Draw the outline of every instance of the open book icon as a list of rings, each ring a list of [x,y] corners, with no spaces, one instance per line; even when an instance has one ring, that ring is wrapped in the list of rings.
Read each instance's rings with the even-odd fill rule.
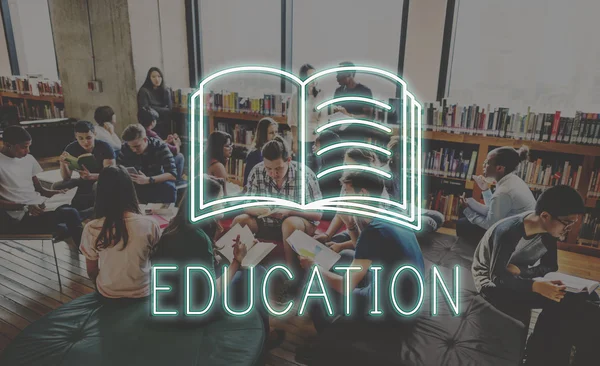
[[[342,213],[380,218],[416,230],[421,229],[421,120],[422,108],[413,95],[407,91],[406,83],[398,76],[390,72],[376,68],[361,66],[346,66],[329,69],[316,73],[304,80],[288,72],[274,68],[255,66],[248,66],[226,69],[206,77],[200,84],[198,91],[193,94],[190,101],[190,200],[191,220],[195,222],[216,215],[245,208],[268,205],[300,210],[336,211]],[[267,196],[251,196],[228,197],[208,202],[204,196],[203,180],[198,177],[207,172],[207,163],[200,157],[203,153],[207,136],[205,116],[206,104],[205,91],[208,83],[223,76],[244,73],[258,73],[279,79],[283,78],[297,87],[300,98],[298,111],[300,156],[299,161],[301,194],[298,202]],[[316,172],[319,179],[335,172],[350,170],[360,170],[375,174],[385,179],[399,179],[401,190],[398,201],[387,197],[344,196],[324,198],[313,202],[307,202],[306,160],[311,151],[307,151],[305,142],[307,134],[307,107],[306,103],[307,87],[310,83],[326,76],[348,71],[367,73],[395,84],[400,94],[400,105],[394,107],[383,101],[372,98],[353,96],[333,98],[315,106],[319,110],[345,102],[361,103],[385,111],[393,111],[400,117],[398,149],[402,158],[400,172],[390,172],[378,167],[354,164],[328,167],[324,170]],[[349,118],[345,117],[327,121],[316,129],[317,134],[335,126],[356,125],[391,135],[393,130],[387,125],[375,120]],[[344,141],[339,143],[321,148],[317,155],[336,149],[351,147],[357,147],[374,150],[389,157],[393,152],[377,145],[351,141]]]

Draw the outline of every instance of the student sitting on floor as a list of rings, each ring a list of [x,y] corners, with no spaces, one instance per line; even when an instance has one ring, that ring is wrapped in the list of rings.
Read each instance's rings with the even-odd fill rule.
[[[163,141],[157,133],[153,131],[156,126],[159,115],[155,110],[150,107],[142,107],[138,112],[138,121],[146,129],[146,136],[152,138],[156,138]],[[184,164],[184,157],[180,150],[182,144],[178,134],[168,135],[166,142],[164,141],[173,155],[177,173],[177,181],[181,181],[182,179]]]
[[[122,143],[119,137],[115,132],[114,127],[116,123],[116,115],[110,106],[101,106],[96,109],[94,115],[94,120],[96,121],[97,125],[95,129],[96,135],[96,139],[108,143],[115,152],[116,156],[120,151]]]
[[[301,193],[300,170],[299,164],[291,160],[291,151],[282,137],[277,136],[272,140],[266,143],[262,149],[263,161],[254,167],[248,178],[248,196],[264,196],[281,198],[296,202],[300,202]],[[257,233],[257,237],[272,239],[282,239],[286,243],[288,237],[296,230],[301,230],[312,237],[321,218],[321,212],[313,211],[300,211],[283,208],[275,208],[271,210],[265,207],[253,207],[245,210],[245,213],[235,217],[232,224],[248,225],[253,233]],[[315,174],[307,167],[305,173],[307,177],[306,183],[306,198],[308,203],[321,199],[321,194]],[[298,262],[293,250],[290,246],[284,243],[285,257],[289,267],[298,268]]]
[[[241,263],[246,255],[247,250],[245,244],[237,242],[226,244],[234,246],[234,261],[228,265],[228,279],[223,279],[222,274],[222,264],[216,260],[214,252],[218,248],[215,243],[223,230],[218,221],[222,216],[216,216],[194,223],[189,220],[189,200],[186,194],[182,200],[176,215],[165,230],[151,258],[153,265],[165,264],[176,265],[181,269],[190,264],[206,266],[215,282],[216,291],[219,295],[223,289],[222,281],[227,280],[234,298],[244,302],[248,296],[247,291],[248,271],[242,269]],[[166,308],[183,309],[184,277],[179,275],[171,276],[166,274],[161,277],[161,283],[169,285],[173,289],[172,293],[163,297],[163,303]],[[205,197],[209,199],[218,199],[223,197],[223,186],[214,178],[204,174],[204,181]],[[260,295],[256,293],[255,298],[259,302],[256,306],[263,320],[265,330],[269,335],[269,318],[266,308],[262,303]],[[205,287],[198,286],[194,292],[193,303],[204,304],[208,299],[208,292],[204,291]],[[272,331],[266,346],[275,346],[283,340],[283,333]],[[261,283],[266,271],[261,265],[254,267],[256,284]],[[201,323],[205,321],[205,317],[181,319],[183,323]],[[221,311],[210,315],[221,315]],[[220,306],[220,301],[215,304]]]
[[[459,219],[456,224],[456,235],[462,237],[475,244],[481,239],[487,230],[495,223],[504,218],[516,215],[534,209],[536,202],[532,192],[524,181],[513,173],[521,162],[527,160],[529,151],[528,146],[522,146],[519,150],[509,147],[500,147],[489,152],[485,161],[483,176],[474,177],[475,181],[481,189],[485,204],[477,209],[470,208],[464,198],[460,201],[465,217]],[[489,183],[497,181],[495,191],[492,195]],[[486,216],[478,212],[483,208],[488,212]]]
[[[46,199],[62,192],[43,188],[36,175],[43,171],[39,164],[28,152],[33,140],[30,135],[24,128],[18,126],[10,126],[4,130],[3,140],[4,144],[0,153],[0,232],[8,234],[34,234],[61,233],[64,223],[75,244],[79,246],[82,229],[81,217],[76,209],[68,206],[63,206],[49,212],[44,212],[44,203]]]
[[[355,217],[337,213],[336,214],[325,233],[315,235],[314,238],[331,248],[334,252],[341,253],[343,250],[345,255],[353,255],[357,238],[356,233],[348,229],[358,225],[362,226],[362,221],[360,217],[356,222]],[[356,148],[352,148],[345,151],[343,165],[364,165],[373,166],[379,161],[376,155],[371,150]],[[344,187],[341,183],[340,196],[345,194]],[[342,232],[338,233],[344,224],[347,228]]]
[[[352,299],[352,315],[355,319],[376,321],[381,320],[389,324],[392,320],[398,327],[400,322],[408,329],[411,319],[402,317],[385,301],[380,301],[380,309],[384,315],[374,318],[369,315],[373,302],[373,279],[369,271],[370,266],[379,265],[383,266],[379,280],[379,284],[389,284],[394,271],[402,265],[411,265],[424,274],[424,262],[420,247],[413,232],[402,227],[384,220],[361,217],[366,226],[360,230],[356,245],[356,251],[351,266],[360,267],[360,271],[353,271],[350,282],[350,288]],[[351,195],[381,197],[385,186],[382,179],[372,173],[363,171],[348,171],[342,177],[345,193]],[[331,301],[334,313],[339,314],[344,307],[345,281],[344,276],[337,272],[329,271],[318,266]],[[399,292],[398,297],[405,304],[414,304],[418,293],[417,280],[412,276],[403,276],[401,282],[396,286]],[[318,333],[322,332],[334,318],[327,315],[322,301],[315,301],[309,304],[311,318]],[[315,263],[311,258],[299,257],[303,270],[311,270]],[[379,286],[379,299],[389,299],[390,295],[388,286]],[[310,346],[297,351],[297,358],[310,357]]]
[[[205,155],[206,159],[208,159],[208,174],[214,177],[223,179],[223,180],[227,181],[228,175],[226,168],[227,163],[233,152],[233,144],[231,136],[228,133],[220,131],[215,131],[209,135],[206,148]]]
[[[131,176],[133,181],[136,185],[136,191],[140,203],[174,203],[176,200],[176,188],[174,182],[177,176],[174,158],[165,142],[157,138],[147,137],[145,129],[139,124],[131,124],[123,132],[122,137],[125,142],[122,146],[121,152],[118,158],[118,163],[126,167],[132,167],[136,169],[139,174],[133,173]]]
[[[246,164],[244,170],[244,177],[243,186],[246,187],[249,175],[254,166],[263,161],[262,152],[262,148],[266,142],[270,141],[277,135],[278,129],[278,123],[269,117],[266,117],[261,119],[258,123],[252,149],[248,154],[246,158]]]
[[[80,248],[86,259],[87,273],[101,295],[108,298],[141,298],[150,295],[150,253],[160,238],[160,229],[158,224],[152,217],[141,215],[136,193],[131,177],[123,166],[106,167],[100,174],[97,187],[97,198],[95,208],[96,219],[91,221],[84,227]]]
[[[386,188],[391,198],[397,202],[401,202],[401,164],[400,141],[398,136],[393,136],[387,146],[387,149],[392,152],[392,154],[387,164],[388,171],[393,175],[392,179],[386,180]],[[434,232],[442,226],[445,220],[445,218],[443,214],[437,211],[421,208],[421,218],[422,226],[421,233]]]
[[[534,280],[549,273],[558,271],[557,250],[557,239],[564,240],[570,229],[585,211],[583,199],[572,187],[562,185],[549,188],[538,198],[534,211],[529,211],[501,220],[488,229],[475,251],[472,267],[472,271],[476,287],[491,304],[512,317],[523,321],[523,313],[528,319],[531,308],[544,308],[538,319],[533,333],[528,342],[528,364],[543,365],[568,365],[572,343],[577,345],[577,365],[597,365],[596,346],[588,342],[592,333],[597,332],[600,325],[600,309],[588,300],[598,300],[598,296],[594,294],[565,292],[566,286],[560,281]]]
[[[93,186],[96,181],[101,170],[105,167],[111,166],[115,164],[115,155],[114,151],[108,143],[96,139],[95,127],[90,121],[78,121],[75,125],[75,141],[66,146],[64,151],[59,158],[61,176],[64,180],[53,185],[53,189],[64,189],[78,187],[77,193],[73,201],[72,205],[79,210],[85,210],[94,206],[94,199]],[[77,158],[84,154],[92,154],[95,161],[95,166],[87,166],[83,165],[78,171],[80,178],[72,179],[72,171],[69,166],[68,157],[73,157]]]

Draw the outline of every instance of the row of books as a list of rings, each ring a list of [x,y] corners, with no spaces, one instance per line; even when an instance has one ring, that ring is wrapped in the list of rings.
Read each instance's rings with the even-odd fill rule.
[[[219,92],[210,91],[204,94],[204,103],[208,111],[215,111],[237,113],[249,113],[260,114],[270,116],[285,116],[288,108],[290,96],[286,94],[265,94],[262,98],[242,96],[237,92],[223,90]],[[173,104],[178,106],[187,107],[193,91],[186,89],[180,89],[172,92]]]
[[[55,81],[43,78],[41,75],[32,75],[27,77],[21,76],[0,76],[0,91],[28,95],[63,96],[63,89],[60,81]]]
[[[254,133],[255,129],[248,125],[244,125],[238,124],[233,125],[229,123],[221,122],[217,122],[217,130],[228,133],[232,136],[233,140],[232,142],[240,144],[251,145],[253,141],[254,137]]]
[[[243,181],[244,170],[246,166],[246,164],[245,159],[239,158],[230,158],[226,167],[228,175],[233,176],[238,180],[241,182]]]
[[[457,150],[449,148],[441,148],[439,151],[435,150],[427,153],[423,161],[422,171],[426,174],[464,179],[470,178],[474,171],[477,160],[477,151],[467,152],[461,150]]]
[[[558,185],[568,185],[578,190],[582,170],[582,166],[575,165],[568,161],[563,162],[548,158],[540,158],[535,161],[530,161],[522,162],[517,168],[515,172],[519,177],[533,189],[545,189],[546,187]]]
[[[591,175],[588,185],[587,197],[600,197],[600,169],[596,169],[598,170],[593,171]]]
[[[441,213],[445,216],[445,221],[451,221],[458,220],[460,207],[459,202],[460,195],[454,194],[447,194],[442,190],[438,190],[437,192],[433,192],[428,195],[426,199],[423,200],[423,208],[437,211]]]
[[[424,126],[428,130],[465,134],[491,136],[528,140],[596,145],[600,143],[600,113],[585,113],[580,111],[576,112],[575,117],[569,117],[561,116],[560,110],[553,113],[534,113],[529,107],[526,113],[511,113],[508,108],[495,108],[492,112],[491,105],[487,104],[487,109],[476,105],[465,106],[441,104],[437,103],[425,103],[424,110]]]
[[[583,216],[580,231],[578,236],[581,245],[594,247],[598,249],[600,242],[600,217],[596,214],[591,213],[587,213]]]
[[[40,119],[63,118],[65,117],[64,107],[59,107],[55,105],[52,108],[49,104],[41,105],[29,105],[26,108],[24,103],[10,103],[16,107],[19,121],[25,120]]]

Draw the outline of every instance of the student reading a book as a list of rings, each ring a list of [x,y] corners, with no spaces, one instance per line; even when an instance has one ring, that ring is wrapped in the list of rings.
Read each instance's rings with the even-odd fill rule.
[[[500,310],[513,317],[522,321],[529,317],[530,310],[534,308],[544,308],[528,344],[528,363],[544,365],[551,364],[569,364],[558,360],[567,361],[574,340],[578,344],[577,355],[587,355],[589,351],[579,335],[587,329],[585,324],[595,319],[600,322],[599,308],[589,304],[587,300],[598,300],[597,294],[590,295],[586,292],[577,294],[565,292],[566,286],[559,280],[534,280],[558,269],[557,252],[557,240],[564,239],[585,209],[583,200],[577,191],[567,185],[550,187],[538,198],[534,211],[529,211],[501,220],[488,229],[475,251],[472,267],[472,272],[477,290],[481,292],[484,298]]]
[[[299,174],[300,168],[297,162],[291,160],[291,152],[284,139],[277,135],[275,138],[264,145],[262,150],[263,162],[256,165],[249,174],[247,196],[264,196],[281,198],[296,202],[300,201],[301,187]],[[293,231],[300,230],[311,236],[314,234],[322,214],[317,211],[301,211],[284,208],[272,208],[254,207],[246,209],[244,214],[235,217],[232,225],[239,224],[243,226],[247,225],[259,238],[283,239],[284,244]],[[308,167],[305,172],[307,176],[307,183],[306,192],[307,202],[312,202],[322,198],[317,179],[314,173]],[[293,250],[289,245],[284,245],[285,257],[289,268],[298,268],[298,262]]]
[[[176,188],[174,182],[177,176],[176,168],[173,156],[170,151],[166,143],[157,138],[147,137],[144,127],[139,124],[131,124],[123,131],[122,138],[125,142],[122,146],[121,152],[118,158],[118,164],[135,169],[136,173],[132,173],[131,176],[135,186],[138,198],[141,203],[174,203],[176,200]]]
[[[495,223],[504,218],[516,215],[534,209],[536,202],[531,190],[522,179],[513,173],[520,163],[528,159],[529,147],[523,146],[517,150],[511,147],[500,147],[489,152],[485,161],[483,175],[474,177],[475,181],[481,189],[485,204],[482,205],[476,201],[462,198],[460,202],[465,217],[458,220],[456,226],[457,236],[462,237],[471,242],[477,243],[489,228]],[[490,186],[492,182],[496,182],[496,190],[492,194]]]
[[[165,86],[163,73],[158,67],[151,67],[148,71],[147,76],[142,86],[139,90],[137,97],[138,106],[138,110],[144,107],[151,107],[159,113],[159,119],[155,131],[164,139],[166,139],[170,129],[172,105],[171,93],[170,89]]]
[[[247,291],[248,271],[243,269],[241,265],[247,253],[247,246],[238,239],[224,245],[233,246],[233,263],[220,263],[215,254],[217,250],[222,249],[215,243],[224,230],[219,223],[220,216],[216,216],[194,223],[189,220],[189,200],[186,194],[182,200],[177,213],[165,230],[151,258],[153,265],[166,264],[176,264],[180,269],[190,264],[205,266],[209,271],[211,276],[215,281],[217,293],[221,294],[223,285],[222,281],[227,280],[234,298],[244,304],[248,296]],[[184,276],[166,274],[161,277],[161,282],[169,285],[173,289],[171,293],[163,297],[163,303],[165,307],[176,309],[183,309]],[[284,334],[276,331],[269,332],[269,317],[265,306],[261,303],[262,297],[257,293],[254,298],[259,302],[255,307],[260,314],[266,331],[270,335],[266,345],[268,349],[274,347],[283,340]],[[204,175],[205,197],[212,199],[223,198],[223,187],[216,179],[208,175]],[[186,323],[202,323],[216,315],[223,315],[220,306],[215,306],[209,317],[187,317],[182,320]],[[203,283],[194,290],[194,303],[203,304],[208,300],[208,292],[204,291],[205,287]],[[259,265],[254,267],[256,284],[261,283],[266,271],[264,267]],[[222,273],[222,264],[228,264],[228,279],[223,279]],[[221,301],[217,301],[214,305],[221,305]]]
[[[215,131],[209,135],[205,150],[205,156],[208,160],[208,174],[214,177],[227,181],[228,177],[226,166],[233,152],[233,140],[230,134],[222,131]]]
[[[398,201],[401,199],[401,173],[401,161],[400,140],[398,136],[393,136],[387,146],[387,149],[393,153],[387,163],[387,170],[392,174],[393,178],[389,180],[386,180],[386,189],[389,194],[389,196]],[[437,211],[421,208],[421,218],[422,226],[421,233],[434,232],[443,225],[445,218],[443,214]]]
[[[362,217],[366,227],[360,230],[356,245],[356,252],[351,265],[362,269],[351,273],[350,287],[352,299],[352,316],[357,320],[383,321],[383,323],[398,322],[396,326],[410,328],[411,319],[398,315],[388,302],[381,301],[380,306],[383,313],[381,317],[370,317],[368,313],[372,307],[373,278],[369,272],[370,265],[381,265],[383,269],[378,282],[388,284],[395,270],[402,265],[411,265],[424,274],[424,262],[420,247],[413,232],[409,230],[384,220],[367,218]],[[361,171],[346,171],[341,180],[346,194],[353,195],[381,197],[384,189],[384,184],[381,178],[369,172]],[[342,310],[344,305],[345,283],[344,276],[318,266],[321,275],[325,284],[328,288],[334,313],[339,314]],[[408,305],[415,302],[418,295],[418,287],[417,280],[411,276],[405,276],[398,286],[398,298]],[[310,304],[310,314],[317,332],[322,332],[334,318],[328,316],[322,301],[315,301]],[[300,256],[299,258],[302,268],[307,271],[312,269],[315,262],[311,258]],[[390,299],[389,286],[379,286],[379,295],[381,299]],[[299,350],[300,357],[310,357],[310,346]]]
[[[115,132],[114,126],[116,123],[116,115],[110,106],[101,106],[96,109],[94,115],[94,120],[96,121],[97,125],[95,129],[96,135],[96,139],[108,143],[115,152],[116,156],[120,151],[122,142],[119,136]]]
[[[312,151],[312,146],[316,138],[316,130],[323,121],[323,111],[316,111],[315,107],[323,101],[323,95],[316,80],[306,87],[307,92],[306,105],[309,112],[306,117],[307,124],[306,133],[305,147],[307,154],[307,166],[313,170],[316,169],[314,158],[308,154]],[[295,93],[291,98],[287,124],[291,127],[293,139],[292,148],[293,152],[297,157],[301,150],[297,145],[299,140],[298,135],[298,128],[299,124],[298,119],[299,114],[298,109],[298,95]],[[311,64],[303,64],[299,71],[299,76],[303,81],[314,74],[316,70]]]
[[[44,189],[36,176],[43,171],[39,164],[29,152],[32,141],[30,134],[23,128],[19,126],[10,126],[4,130],[3,139],[4,144],[0,152],[0,232],[16,234],[40,234],[47,233],[68,234],[78,247],[80,242],[82,229],[82,221],[78,211],[70,206],[61,206],[52,211],[45,207],[47,199],[57,198],[53,196],[63,193],[62,191]],[[66,224],[67,233],[63,232]]]
[[[259,163],[263,161],[262,152],[262,148],[266,142],[270,141],[277,135],[278,129],[278,123],[270,117],[264,117],[258,123],[254,140],[252,145],[252,149],[248,154],[246,158],[246,164],[244,170],[244,177],[243,186],[246,187],[250,171]]]
[[[95,208],[95,219],[86,224],[83,230],[80,249],[86,259],[87,273],[101,295],[108,298],[138,298],[147,297],[150,293],[150,254],[160,238],[160,229],[158,224],[152,217],[141,214],[133,181],[126,169],[122,166],[112,166],[104,169],[100,174],[97,187],[97,198]]]
[[[61,189],[78,187],[77,193],[73,201],[73,206],[79,210],[85,210],[94,206],[94,199],[93,186],[96,181],[101,170],[105,167],[111,166],[115,164],[115,155],[114,151],[108,143],[96,139],[96,134],[95,127],[90,121],[78,121],[75,125],[74,129],[76,141],[69,144],[59,158],[61,176],[64,181],[53,184],[53,189]],[[77,170],[80,178],[72,179],[73,170]]]
[[[159,114],[152,107],[142,107],[138,112],[138,121],[146,130],[146,137],[156,138],[162,140],[158,134],[152,130],[156,127]],[[181,151],[182,142],[177,134],[170,134],[164,142],[166,143],[174,158],[177,174],[177,181],[181,181],[182,179],[184,164],[184,157]]]

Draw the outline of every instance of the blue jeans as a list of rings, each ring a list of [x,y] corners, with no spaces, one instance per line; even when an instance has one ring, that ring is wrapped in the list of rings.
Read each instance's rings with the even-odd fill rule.
[[[135,184],[135,186],[139,202],[143,204],[150,203],[172,203],[176,202],[176,189],[174,181],[165,181],[167,182],[153,184],[141,185]]]
[[[179,153],[178,154],[174,156],[175,165],[176,167],[177,177],[177,181],[183,180],[182,179],[184,164],[184,158],[183,154]]]

